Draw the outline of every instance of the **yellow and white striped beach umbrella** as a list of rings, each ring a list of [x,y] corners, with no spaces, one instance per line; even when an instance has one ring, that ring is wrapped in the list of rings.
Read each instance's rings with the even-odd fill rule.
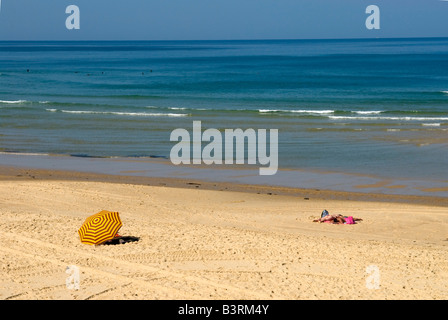
[[[78,231],[80,238],[81,242],[86,244],[95,245],[100,244],[108,240],[113,239],[122,225],[122,223],[118,212],[112,212],[104,210],[100,212],[87,218],[86,220]]]

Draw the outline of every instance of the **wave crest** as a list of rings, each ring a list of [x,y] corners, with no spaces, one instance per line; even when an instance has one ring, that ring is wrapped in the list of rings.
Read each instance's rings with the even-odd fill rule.
[[[91,114],[114,115],[124,116],[147,117],[180,117],[189,116],[189,114],[166,113],[157,113],[135,112],[120,112],[102,111],[80,110],[66,110],[50,109],[46,109],[46,111],[53,112],[59,112],[71,114]]]

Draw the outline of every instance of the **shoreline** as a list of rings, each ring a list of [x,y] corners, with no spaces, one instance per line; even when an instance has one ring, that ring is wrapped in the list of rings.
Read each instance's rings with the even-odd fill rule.
[[[274,196],[287,196],[307,200],[313,199],[320,200],[374,201],[381,202],[401,203],[418,204],[441,207],[448,207],[448,198],[444,197],[404,195],[341,191],[324,189],[299,188],[265,185],[245,184],[217,181],[206,181],[201,179],[173,177],[152,177],[94,173],[77,171],[38,169],[0,165],[0,181],[28,181],[32,180],[41,181],[58,181],[97,182],[120,184],[143,185],[158,187],[177,188],[207,190],[263,194]]]
[[[391,201],[432,204],[448,206],[448,181],[440,180],[436,181],[428,179],[408,179],[347,172],[314,170],[310,169],[280,168],[276,174],[271,176],[260,176],[257,167],[246,165],[173,165],[169,160],[158,157],[144,158],[104,158],[49,154],[29,154],[0,152],[0,176],[3,172],[11,177],[24,176],[20,173],[12,174],[6,173],[14,169],[34,170],[39,171],[39,176],[54,179],[56,172],[59,179],[87,179],[105,181],[112,181],[154,185],[163,185],[194,187],[213,190],[236,190],[248,192],[289,195],[327,199],[349,199]]]

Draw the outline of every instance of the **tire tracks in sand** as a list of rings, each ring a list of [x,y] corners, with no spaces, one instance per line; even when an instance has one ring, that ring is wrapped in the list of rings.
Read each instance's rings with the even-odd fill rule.
[[[90,253],[64,247],[20,235],[8,233],[1,233],[2,241],[12,242],[12,245],[0,247],[1,252],[19,257],[36,260],[44,264],[49,264],[63,272],[68,265],[76,265],[83,274],[83,278],[89,279],[87,285],[94,279],[99,277],[108,282],[115,283],[115,285],[105,289],[103,288],[97,292],[89,292],[85,298],[92,299],[120,287],[131,284],[141,290],[147,290],[158,293],[158,298],[171,297],[182,297],[186,295],[193,299],[229,297],[230,296],[248,299],[263,299],[267,297],[255,291],[237,287],[227,284],[221,284],[211,280],[173,270],[168,270],[142,264],[101,255],[96,252]],[[28,290],[38,297],[42,293],[52,287],[62,289],[65,285],[49,286]],[[29,292],[11,294],[5,299],[24,298]],[[95,268],[88,265],[92,258],[95,262]],[[201,294],[191,292],[192,287]],[[136,274],[141,274],[137,278]]]

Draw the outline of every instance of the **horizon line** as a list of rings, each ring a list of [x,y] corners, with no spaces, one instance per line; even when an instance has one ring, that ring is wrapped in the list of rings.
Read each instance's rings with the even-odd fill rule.
[[[362,38],[358,37],[348,38],[268,38],[264,39],[260,38],[256,39],[182,39],[184,40],[178,39],[154,40],[156,39],[148,40],[150,39],[142,40],[144,39],[136,40],[125,39],[107,40],[96,39],[82,40],[50,40],[46,39],[32,40],[0,40],[0,42],[192,42],[221,41],[219,42],[232,41],[313,41],[320,40],[318,41],[351,40],[390,40],[413,39],[444,39],[448,38],[448,34],[447,36],[407,37],[366,37]],[[1,0],[0,1],[0,7],[1,5]]]

